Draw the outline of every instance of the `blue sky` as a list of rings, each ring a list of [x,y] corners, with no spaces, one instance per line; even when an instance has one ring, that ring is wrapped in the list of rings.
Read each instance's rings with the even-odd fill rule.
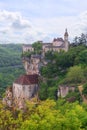
[[[63,37],[63,35],[66,27],[67,29],[68,27],[69,37],[71,39],[73,39],[75,35],[80,35],[82,32],[85,33],[87,32],[87,1],[85,0],[0,0],[0,42],[6,43],[9,42],[28,43],[31,43],[37,40],[52,41],[54,37]]]

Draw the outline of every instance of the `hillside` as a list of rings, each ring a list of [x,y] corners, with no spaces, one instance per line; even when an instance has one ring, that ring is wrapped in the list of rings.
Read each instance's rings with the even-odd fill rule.
[[[79,46],[71,47],[70,48],[68,52],[64,52],[62,51],[58,53],[48,52],[47,52],[45,56],[46,60],[49,60],[49,63],[45,66],[41,68],[41,74],[44,78],[44,80],[45,81],[41,82],[41,88],[39,93],[42,100],[47,99],[56,99],[57,89],[58,91],[59,86],[69,86],[69,88],[74,86],[75,90],[74,92],[69,91],[71,92],[65,97],[67,98],[71,97],[75,97],[76,99],[80,101],[81,99],[80,95],[78,91],[78,87],[76,87],[82,84],[85,84],[87,81],[87,47],[83,45],[77,45]]]
[[[56,51],[50,50],[45,53],[43,61],[45,61],[48,63],[40,68],[41,77],[40,78],[40,85],[39,96],[41,100],[50,99],[55,99],[59,98],[57,96],[58,91],[60,88],[60,86],[64,88],[66,88],[66,86],[69,90],[69,93],[67,92],[66,96],[63,97],[68,98],[74,97],[77,100],[81,101],[82,100],[79,92],[78,87],[80,85],[84,85],[87,81],[87,48],[86,43],[84,44],[79,42],[78,44],[74,43],[69,46],[69,50],[66,52],[62,50],[58,51],[60,52]],[[24,53],[22,56],[29,58],[30,58],[33,53],[36,54],[38,53],[39,55],[42,51],[42,45],[41,43],[35,42],[37,43],[33,43],[32,46],[35,47],[34,50],[34,52],[30,52],[30,51]],[[75,91],[72,91],[70,90],[73,86],[74,90]],[[41,46],[39,45],[41,44]],[[65,91],[64,92],[65,94]]]
[[[25,72],[24,71],[21,59],[22,47],[22,45],[16,44],[8,44],[2,45],[1,43],[0,48],[0,95],[3,93],[7,86],[12,85],[13,81],[21,74]]]
[[[82,103],[82,97],[85,96],[87,97],[87,47],[83,45],[80,45],[76,46],[71,46],[68,52],[61,51],[59,52],[54,52],[50,51],[45,54],[45,58],[48,62],[48,64],[42,67],[40,71],[41,71],[41,74],[39,96],[40,100],[37,101],[35,98],[29,102],[27,100],[26,105],[26,109],[23,111],[16,109],[16,107],[9,108],[7,107],[0,101],[0,118],[1,116],[0,128],[3,130],[13,130],[11,129],[17,130],[15,129],[22,130],[46,130],[44,129],[51,130],[64,130],[62,129],[71,130],[86,130],[87,128],[87,104]],[[20,74],[24,73],[24,71],[21,60],[21,45],[7,45],[3,46],[1,45],[0,47],[2,51],[1,56],[2,61],[3,59],[3,66],[1,61],[0,75],[0,79],[1,91],[2,93],[8,85],[11,85],[15,78],[17,78]],[[69,91],[69,93],[64,98],[58,97],[56,97],[56,90],[58,90],[59,85],[67,85],[70,87],[74,86],[75,87],[75,91],[73,92]],[[79,87],[82,83],[84,89],[82,91],[81,88],[78,92],[78,85]],[[72,98],[70,97],[75,97],[74,100],[66,100]],[[30,51],[29,54],[27,52],[27,56],[30,56]],[[81,90],[81,94],[79,91]],[[2,108],[7,108],[5,109]],[[26,52],[25,55],[26,56]]]

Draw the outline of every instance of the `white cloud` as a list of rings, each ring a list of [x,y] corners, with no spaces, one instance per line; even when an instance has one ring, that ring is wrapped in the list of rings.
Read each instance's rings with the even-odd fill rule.
[[[31,21],[27,18],[24,18],[21,14],[20,12],[12,12],[4,10],[5,11],[0,11],[0,44],[2,41],[7,42],[11,42],[26,43],[31,43],[37,40],[42,40],[50,42],[54,37],[58,37],[59,36],[63,37],[63,35],[66,27],[67,28],[68,28],[70,39],[72,39],[76,34],[77,36],[83,32],[83,33],[87,33],[87,11],[84,12],[77,16],[68,16],[56,17],[44,19],[45,18],[41,18],[35,19],[37,18],[32,18]]]
[[[8,43],[6,42],[13,42],[24,43],[28,42],[26,43],[31,43],[37,40],[45,39],[46,36],[46,38],[48,37],[45,33],[41,32],[41,30],[36,28],[30,21],[22,16],[21,13],[17,12],[11,12],[4,10],[5,11],[0,11],[0,43],[4,42]]]
[[[30,21],[20,19],[16,19],[12,24],[12,27],[15,29],[24,29],[29,27],[30,29],[31,26],[29,22]]]
[[[77,23],[77,27],[80,28],[81,31],[85,33],[87,33],[87,11],[86,11],[82,13],[81,13],[78,18],[79,18],[78,22]]]

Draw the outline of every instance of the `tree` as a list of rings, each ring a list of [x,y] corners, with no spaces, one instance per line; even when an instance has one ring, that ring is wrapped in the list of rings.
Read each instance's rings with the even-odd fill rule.
[[[72,68],[71,66],[66,76],[66,79],[67,83],[71,83],[78,84],[83,82],[85,78],[84,75],[83,71],[81,67],[82,66],[73,66]]]
[[[32,46],[34,48],[34,52],[37,54],[41,54],[42,48],[42,43],[38,41],[38,42],[33,43]]]
[[[77,36],[75,37],[72,44],[70,45],[73,46],[85,45],[86,47],[87,43],[87,34],[82,33],[79,37]]]
[[[82,50],[84,51],[81,51],[77,57],[76,56],[75,63],[78,64],[83,64],[87,65],[87,50]]]

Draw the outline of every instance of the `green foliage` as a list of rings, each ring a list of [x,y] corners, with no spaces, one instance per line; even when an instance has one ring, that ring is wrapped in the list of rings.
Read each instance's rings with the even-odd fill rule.
[[[35,54],[41,54],[42,48],[42,43],[38,41],[38,42],[33,43],[32,46],[34,49]]]
[[[6,44],[8,45],[0,45],[0,67],[13,66],[17,65],[21,65],[21,59],[20,58],[22,50],[22,46],[20,45],[10,44]]]
[[[56,85],[55,80],[53,81],[51,81],[51,85],[48,81],[45,83],[40,83],[40,85],[39,96],[41,100],[45,100],[49,98],[50,99],[57,99],[56,94],[56,90],[57,92],[58,85]]]
[[[76,83],[74,84],[82,83],[83,82],[85,77],[84,76],[83,70],[82,70],[81,66],[73,66],[75,67],[71,67],[68,72],[66,76],[66,81],[69,83]]]
[[[76,64],[83,64],[87,65],[87,50],[83,50],[83,52],[82,50],[76,58],[76,62],[75,60]]]
[[[2,45],[1,43],[0,48],[0,98],[1,96],[5,90],[7,86],[11,85],[9,86],[11,86],[13,82],[19,75],[24,73],[24,69],[22,63],[21,55],[22,49],[22,45],[16,44],[10,44]]]
[[[86,81],[87,79],[87,66],[83,66],[83,70]]]
[[[45,83],[40,83],[40,85],[39,96],[41,100],[44,100],[48,98],[48,85]]]
[[[83,90],[82,92],[87,98],[87,84],[86,82],[83,86]]]
[[[36,105],[31,103],[27,102],[27,110],[26,108],[25,112],[14,110],[16,111],[5,109],[3,109],[4,107],[0,101],[0,129],[3,130],[46,130],[44,129],[51,130],[86,130],[87,128],[87,105],[83,104],[84,105],[79,105],[78,102],[72,103],[65,102],[64,100],[60,100],[56,102],[53,100],[45,100],[47,101],[42,101]],[[16,118],[15,116],[16,113]]]
[[[31,55],[31,53],[29,52],[25,52],[22,54],[22,58],[23,56],[26,57],[30,57]]]
[[[82,33],[79,37],[77,36],[75,37],[71,46],[77,46],[82,45],[87,46],[87,34]]]
[[[67,53],[67,57],[69,65],[69,67],[80,64],[81,63],[76,62],[77,60],[78,55],[83,51],[86,50],[86,47],[82,45],[74,47],[71,47]]]
[[[45,59],[47,60],[51,60],[51,62],[54,58],[54,52],[52,51],[47,51],[45,54]]]
[[[85,83],[87,79],[87,64],[86,62],[87,58],[86,54],[87,56],[87,50],[86,46],[80,45],[75,47],[70,47],[69,51],[67,52],[62,51],[58,52],[54,52],[48,51],[45,56],[46,61],[47,59],[48,64],[45,66],[41,68],[41,75],[45,78],[50,79],[51,77],[51,79],[54,84],[52,85],[49,84],[51,83],[46,81],[47,83],[47,88],[45,87],[47,91],[48,95],[40,99],[44,99],[53,97],[53,99],[55,99],[53,95],[56,95],[55,94],[55,92],[58,87],[59,84],[67,84],[71,86],[76,86],[82,83]],[[44,92],[43,96],[44,94],[45,96],[45,91],[43,91],[44,87],[42,87],[44,85],[41,85],[41,87],[40,93]],[[55,80],[55,84],[54,82]],[[53,89],[52,87],[53,85]],[[53,94],[52,93],[53,90]],[[78,101],[78,98],[77,99]]]
[[[86,54],[87,51],[85,46],[78,46],[76,47],[71,47],[68,52],[61,51],[59,52],[50,52],[46,53],[46,57],[45,57],[48,61],[48,65],[42,68],[41,70],[41,74],[46,77],[46,76],[48,77],[52,77],[53,75],[53,77],[58,75],[62,75],[66,74],[67,71],[69,67],[76,65],[82,64],[81,63],[82,59],[86,65],[86,56],[87,52]],[[79,60],[79,62],[77,62],[77,60],[78,58]],[[84,56],[81,56],[82,55]],[[79,58],[78,57],[79,55]]]

